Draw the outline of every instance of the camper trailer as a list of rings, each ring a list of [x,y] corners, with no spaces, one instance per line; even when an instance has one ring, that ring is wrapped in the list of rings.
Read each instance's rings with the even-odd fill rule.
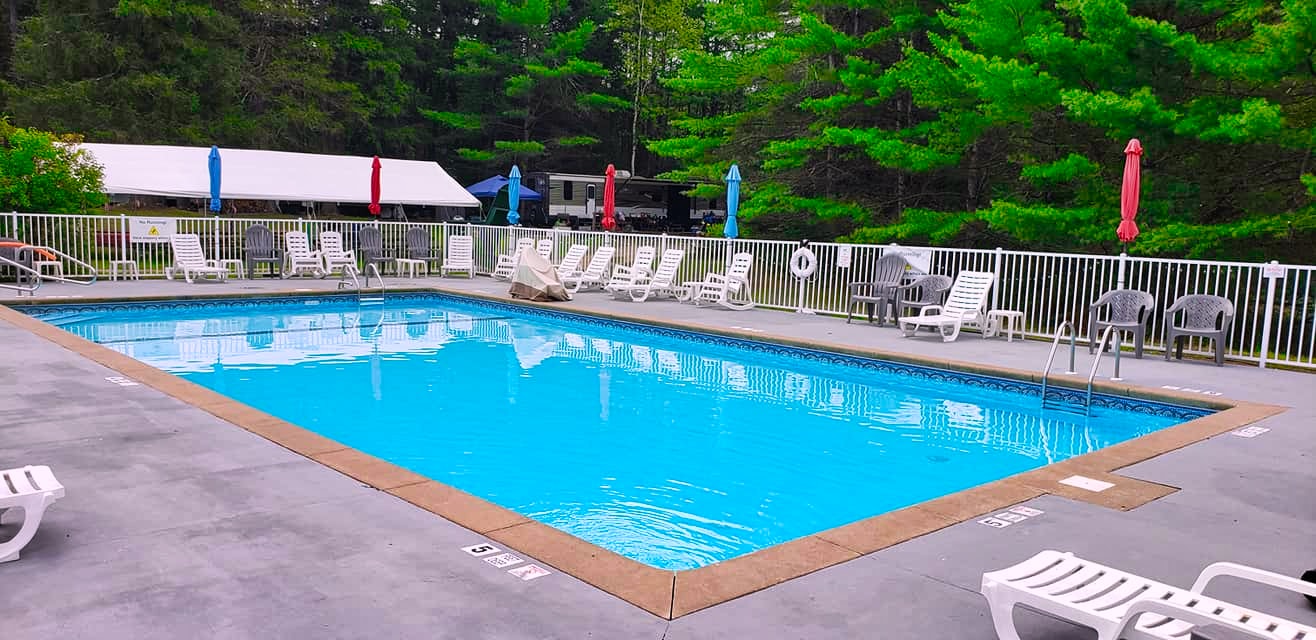
[[[697,226],[707,217],[720,221],[726,217],[722,199],[692,198],[683,193],[693,188],[695,184],[634,176],[620,172],[615,181],[616,191],[615,209],[619,227],[626,230],[683,232]],[[535,219],[568,220],[573,227],[593,228],[598,224],[602,211],[605,176],[601,175],[531,172],[526,175],[524,183],[544,197],[540,202],[526,204],[528,210],[533,210]]]

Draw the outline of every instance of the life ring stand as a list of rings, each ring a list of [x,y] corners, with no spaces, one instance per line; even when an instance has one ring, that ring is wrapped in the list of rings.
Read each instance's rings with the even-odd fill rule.
[[[805,280],[811,278],[816,272],[818,264],[818,260],[816,255],[808,246],[808,240],[802,242],[800,247],[795,250],[792,254],[789,261],[789,267],[792,274],[797,278],[801,280]]]

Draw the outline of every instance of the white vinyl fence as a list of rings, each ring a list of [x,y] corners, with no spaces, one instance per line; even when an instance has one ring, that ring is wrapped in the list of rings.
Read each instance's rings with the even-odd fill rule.
[[[1153,353],[1164,349],[1164,309],[1185,294],[1211,294],[1229,298],[1237,308],[1226,353],[1231,360],[1316,369],[1316,266],[1307,266],[994,250],[810,243],[819,260],[815,275],[802,283],[789,272],[790,255],[801,245],[796,242],[502,227],[461,224],[297,219],[176,218],[12,213],[0,215],[0,236],[60,250],[95,267],[104,278],[112,261],[133,261],[144,277],[162,276],[171,259],[167,236],[173,233],[197,233],[210,259],[242,259],[244,231],[252,224],[264,224],[274,231],[278,247],[284,232],[305,230],[314,242],[321,231],[340,231],[347,249],[357,248],[357,231],[367,225],[381,229],[387,255],[402,255],[405,231],[413,227],[430,229],[434,251],[441,252],[450,235],[473,236],[477,273],[488,274],[519,237],[555,239],[554,259],[574,244],[617,247],[614,264],[628,264],[639,246],[685,249],[680,280],[700,280],[708,271],[722,271],[733,253],[745,251],[756,256],[751,276],[754,300],[762,307],[838,315],[846,312],[849,284],[866,281],[876,260],[888,251],[900,251],[921,271],[952,276],[962,270],[992,271],[999,279],[992,293],[992,308],[1025,311],[1025,334],[1049,340],[1062,320],[1072,321],[1086,342],[1090,306],[1103,292],[1123,286],[1152,293],[1158,303],[1146,344]],[[67,276],[87,275],[84,266],[64,264]],[[1203,354],[1208,345],[1192,341],[1185,350]]]

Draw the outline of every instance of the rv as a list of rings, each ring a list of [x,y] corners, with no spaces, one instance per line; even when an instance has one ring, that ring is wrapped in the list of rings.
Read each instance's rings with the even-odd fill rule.
[[[615,211],[619,229],[639,231],[687,231],[708,219],[720,221],[726,218],[722,198],[692,198],[684,194],[696,185],[691,183],[632,176],[622,171],[615,178]],[[542,195],[542,201],[524,204],[534,220],[551,223],[565,219],[574,227],[595,228],[601,221],[605,176],[601,175],[532,172],[525,175],[524,183]]]

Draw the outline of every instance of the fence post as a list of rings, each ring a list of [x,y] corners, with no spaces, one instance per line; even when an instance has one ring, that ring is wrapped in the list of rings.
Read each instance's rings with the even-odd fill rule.
[[[992,299],[991,304],[992,309],[999,309],[999,293],[1003,285],[1001,280],[1002,260],[1004,251],[1002,247],[997,247],[994,252],[993,259],[993,268],[995,283],[991,290]]]
[[[1117,278],[1116,289],[1125,289],[1127,253],[1121,252],[1119,255],[1117,273]]]
[[[129,260],[128,254],[129,236],[130,233],[129,224],[126,214],[120,213],[120,220],[121,224],[120,231],[120,245],[121,253],[120,260],[126,261]]]
[[[1267,289],[1263,320],[1259,368],[1266,368],[1270,344],[1271,325],[1272,321],[1276,282],[1279,278],[1274,276],[1274,272],[1280,269],[1277,261],[1272,260],[1269,264],[1262,267],[1262,275],[1267,281]]]
[[[216,261],[224,258],[220,253],[220,242],[219,238],[220,234],[220,221],[218,215],[217,215],[212,218],[213,222],[213,253],[211,254]]]

